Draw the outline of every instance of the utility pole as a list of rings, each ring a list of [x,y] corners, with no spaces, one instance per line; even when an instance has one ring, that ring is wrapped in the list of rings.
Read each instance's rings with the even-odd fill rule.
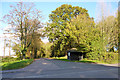
[[[6,41],[9,41],[9,45],[8,46],[9,47],[9,56],[12,54],[10,53],[12,51],[10,49],[11,48],[11,40],[10,40],[10,37],[6,37],[6,36],[4,36],[4,55],[3,55],[5,57],[5,50],[6,50]],[[5,35],[5,34],[10,34],[10,33],[3,33]],[[7,40],[9,38],[9,40]],[[6,38],[7,38],[7,39]]]
[[[9,40],[9,56],[11,56],[11,49],[10,51],[11,45],[11,40]]]
[[[4,55],[3,55],[5,58],[5,53],[6,43],[6,39],[4,39]]]
[[[15,36],[13,34],[15,34],[15,33],[11,33],[10,30],[5,30],[5,32],[3,34],[4,34],[4,37],[0,37],[0,38],[4,38],[4,52],[3,55],[5,57],[5,53],[6,52],[5,49],[6,49],[6,41],[8,41],[9,42],[8,47],[9,47],[9,52],[6,53],[9,53],[9,56],[11,56],[11,44],[12,44],[12,39],[15,39],[15,37],[17,37],[17,36]],[[9,35],[9,36],[6,36],[6,35]],[[13,36],[12,36],[13,35]]]
[[[12,36],[12,35],[13,34],[15,33],[2,33],[5,35],[5,34],[9,35],[7,34],[11,35],[11,36],[7,37],[7,36],[2,37],[4,38],[4,56],[5,58],[5,53],[6,45],[6,41],[8,41],[8,44],[9,52],[6,52],[10,54],[8,55],[11,56],[11,47],[13,37],[14,39],[16,39],[14,38],[18,36]]]

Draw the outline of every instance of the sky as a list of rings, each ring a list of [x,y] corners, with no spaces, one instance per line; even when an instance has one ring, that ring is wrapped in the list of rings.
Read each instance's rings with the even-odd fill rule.
[[[116,11],[117,13],[118,6],[118,2],[104,2],[106,1],[101,2],[95,1],[91,2],[87,1],[89,2],[80,1],[82,2],[77,1],[79,2],[73,2],[67,1],[69,2],[65,1],[67,2],[61,2],[57,1],[59,2],[53,2],[55,1],[52,2],[48,1],[50,2],[45,1],[47,2],[32,2],[35,4],[35,8],[36,8],[42,12],[42,17],[43,17],[42,21],[43,23],[48,22],[49,18],[49,14],[58,7],[59,7],[63,4],[69,4],[73,6],[77,6],[87,9],[90,16],[91,17],[93,17],[95,21],[98,21],[100,19],[101,15],[101,8],[103,8],[105,12],[104,14],[107,16],[111,15],[115,16]],[[1,0],[0,5],[0,13],[1,11],[0,15],[0,19],[2,19],[2,17],[6,14],[8,14],[11,9],[9,6],[12,5],[16,5],[16,2],[11,2],[5,1],[7,2],[3,1],[3,3]],[[11,26],[5,23],[1,22],[0,23],[0,38],[1,36],[0,41],[0,49],[2,49],[0,55],[0,56],[3,55],[3,51],[4,41],[3,43],[4,38],[2,38],[3,36],[3,30],[4,30],[10,27]],[[47,38],[43,39],[42,39],[44,43],[48,42]],[[8,55],[8,50],[10,49],[6,48],[6,55]],[[12,53],[13,53],[12,49],[11,52]],[[9,35],[5,35],[8,36],[9,38]]]

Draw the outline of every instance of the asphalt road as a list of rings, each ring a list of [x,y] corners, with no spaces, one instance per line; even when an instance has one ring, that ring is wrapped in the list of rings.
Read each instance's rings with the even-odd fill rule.
[[[35,62],[34,62],[30,65],[22,69],[14,70],[11,72],[7,71],[9,72],[3,72],[2,75],[3,78],[118,78],[118,67],[108,66],[97,64],[84,63],[72,62],[68,62],[56,60],[53,60],[41,58],[42,59],[35,60]]]

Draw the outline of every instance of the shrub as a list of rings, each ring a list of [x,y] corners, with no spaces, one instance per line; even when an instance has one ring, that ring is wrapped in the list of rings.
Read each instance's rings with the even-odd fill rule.
[[[100,52],[89,52],[91,53],[87,53],[86,57],[90,60],[97,60],[107,63],[118,63],[118,53],[110,52],[98,53]]]
[[[99,53],[95,52],[91,52],[86,54],[86,58],[90,59],[91,60],[99,60],[100,56]]]
[[[1,62],[9,62],[13,61],[20,60],[19,58],[9,57],[4,57],[6,58],[2,58]]]
[[[103,60],[105,61],[103,62],[110,63],[114,63],[118,62],[118,53],[108,53],[104,55],[102,56],[104,56]]]

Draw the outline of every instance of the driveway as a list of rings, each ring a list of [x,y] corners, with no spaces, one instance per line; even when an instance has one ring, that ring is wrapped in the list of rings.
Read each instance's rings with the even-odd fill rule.
[[[106,65],[97,64],[83,63],[73,62],[69,62],[57,60],[54,60],[42,58],[40,59],[35,60],[32,64],[24,68],[16,70],[6,71],[2,72],[2,77],[5,78],[118,78],[118,67],[114,66]]]

